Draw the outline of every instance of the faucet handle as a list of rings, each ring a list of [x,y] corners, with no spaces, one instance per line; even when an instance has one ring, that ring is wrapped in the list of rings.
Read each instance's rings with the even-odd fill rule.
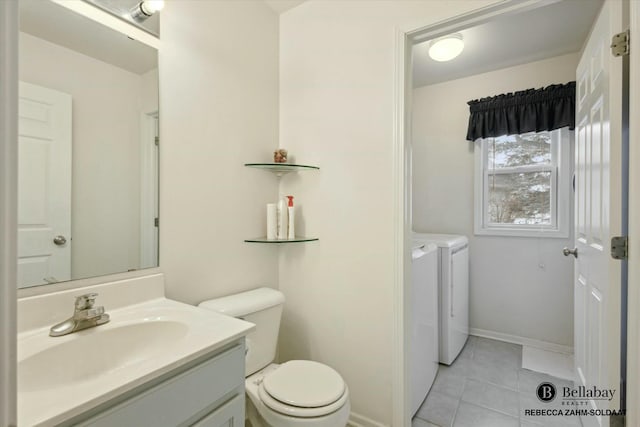
[[[83,310],[92,308],[94,306],[95,300],[98,295],[97,293],[90,293],[82,295],[76,297],[75,306],[76,310]]]

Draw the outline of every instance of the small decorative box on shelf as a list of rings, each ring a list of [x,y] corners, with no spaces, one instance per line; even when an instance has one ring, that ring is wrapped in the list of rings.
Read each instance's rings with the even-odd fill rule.
[[[314,241],[318,241],[320,238],[313,238],[307,237],[297,236],[293,239],[268,239],[265,237],[260,237],[252,239],[245,239],[244,242],[255,243],[266,243],[273,244],[292,243],[309,242]]]
[[[245,163],[246,167],[258,168],[270,171],[276,174],[277,176],[281,176],[285,174],[290,172],[294,172],[302,170],[319,170],[319,167],[310,165],[293,164],[285,163]]]

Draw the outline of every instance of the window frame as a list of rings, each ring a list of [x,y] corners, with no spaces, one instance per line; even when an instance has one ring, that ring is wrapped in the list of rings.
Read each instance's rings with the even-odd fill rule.
[[[549,131],[551,144],[551,163],[543,165],[532,165],[494,169],[490,171],[488,167],[488,147],[493,138],[479,138],[474,143],[475,168],[474,175],[475,184],[474,199],[474,234],[488,236],[537,237],[567,238],[571,235],[570,220],[572,205],[571,179],[573,171],[570,142],[575,133],[567,128]],[[490,223],[488,219],[489,215],[489,177],[496,175],[529,172],[551,172],[550,204],[551,210],[551,224],[547,225],[509,224]],[[523,135],[533,134],[538,132],[531,132]]]

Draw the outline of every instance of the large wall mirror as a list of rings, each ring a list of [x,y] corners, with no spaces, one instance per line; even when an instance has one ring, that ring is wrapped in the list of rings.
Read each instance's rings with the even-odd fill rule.
[[[154,267],[158,265],[158,79],[157,50],[48,0],[21,0],[20,5],[19,90],[18,287],[22,288]]]

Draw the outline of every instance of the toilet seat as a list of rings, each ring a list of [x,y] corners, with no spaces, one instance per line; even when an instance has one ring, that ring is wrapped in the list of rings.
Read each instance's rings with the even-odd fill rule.
[[[284,363],[276,370],[266,375],[260,383],[258,390],[261,401],[269,408],[275,411],[289,416],[305,418],[323,416],[339,410],[348,399],[348,390],[343,379],[335,370],[318,362],[297,360]]]

